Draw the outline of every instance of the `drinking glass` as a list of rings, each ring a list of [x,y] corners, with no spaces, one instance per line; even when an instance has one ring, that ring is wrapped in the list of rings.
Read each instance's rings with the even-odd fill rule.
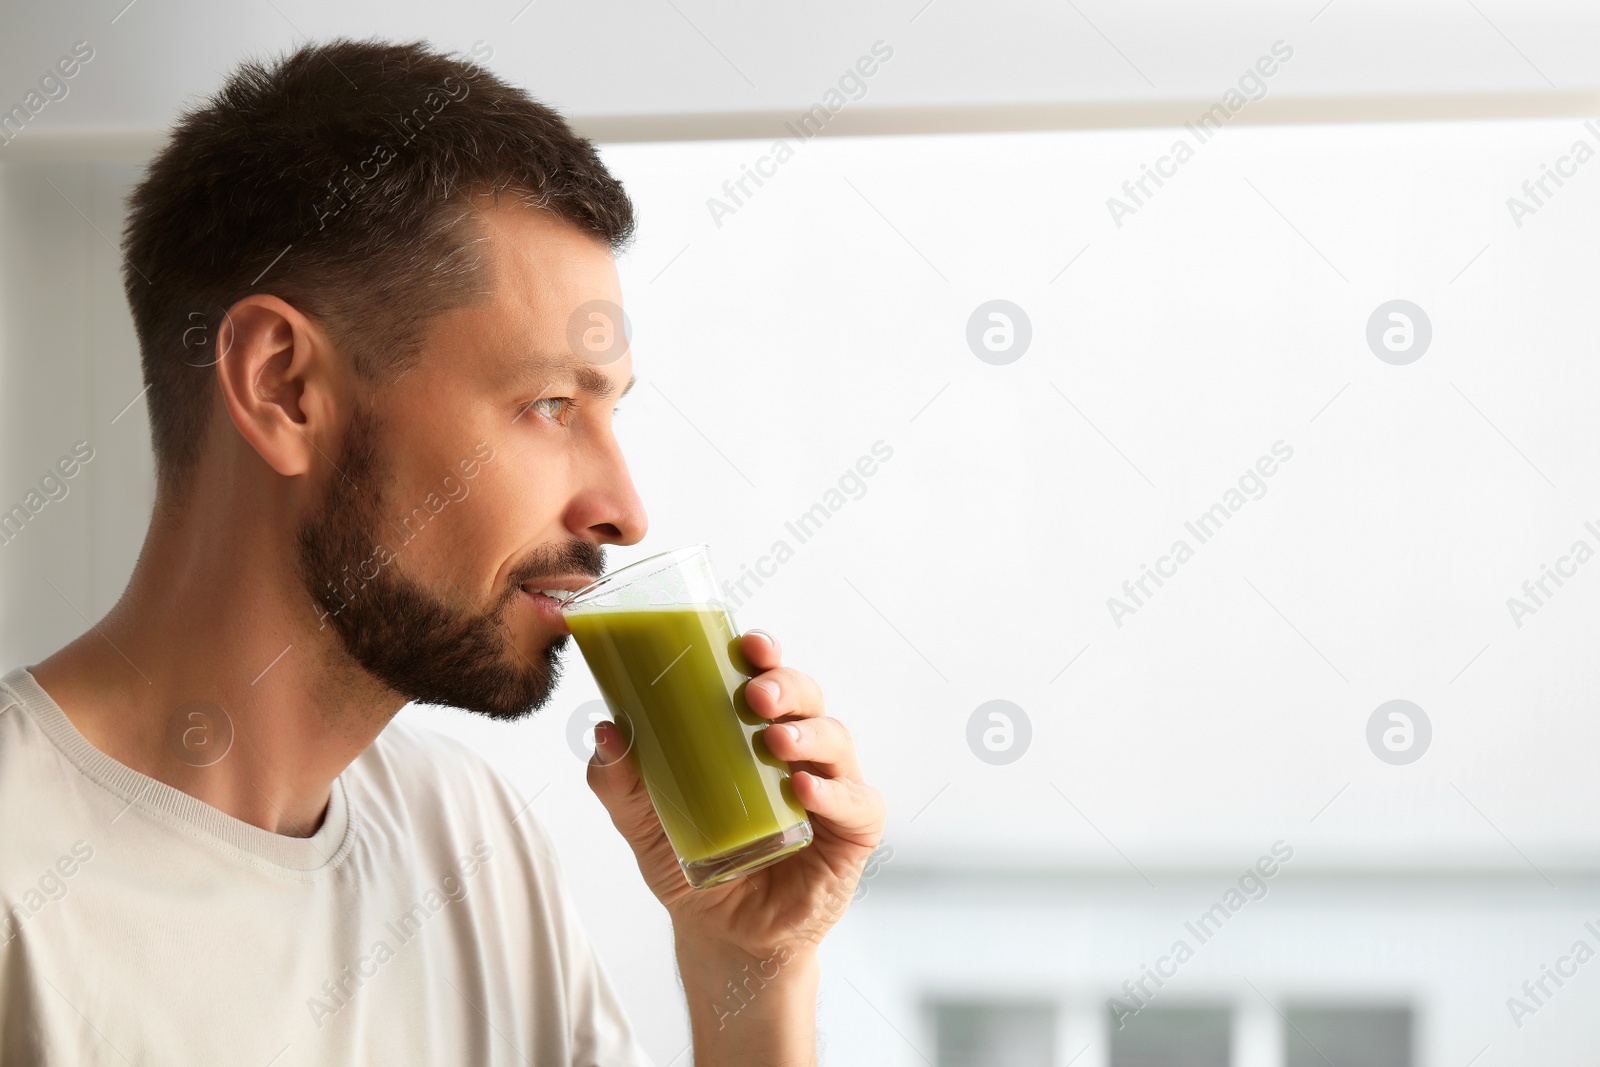
[[[563,601],[562,612],[612,714],[690,886],[701,889],[761,869],[805,847],[813,838],[812,826],[793,792],[788,765],[771,754],[761,736],[769,722],[752,713],[745,699],[746,683],[755,672],[738,648],[739,635],[711,569],[707,545],[697,544],[649,557],[597,580]]]

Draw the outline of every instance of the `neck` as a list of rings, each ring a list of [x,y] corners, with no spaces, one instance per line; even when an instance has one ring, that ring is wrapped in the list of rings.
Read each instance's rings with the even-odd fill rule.
[[[333,779],[368,747],[406,699],[371,679],[350,660],[304,589],[281,545],[294,543],[267,517],[233,513],[240,521],[221,523],[214,516],[159,505],[134,573],[122,598],[103,620],[62,650],[29,670],[91,744],[120,762],[259,828],[291,836],[311,836],[324,819]]]

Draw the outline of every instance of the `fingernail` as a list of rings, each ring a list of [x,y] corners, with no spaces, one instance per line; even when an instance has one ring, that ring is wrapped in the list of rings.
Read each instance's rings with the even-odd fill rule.
[[[751,635],[759,635],[766,639],[771,644],[776,644],[775,639],[767,631],[757,628],[748,630],[747,633]]]
[[[798,727],[791,724],[781,724],[780,728],[786,731],[787,735],[793,741],[798,741],[801,735]]]
[[[749,683],[753,687],[759,687],[760,690],[767,693],[771,701],[776,702],[780,695],[780,688],[774,681],[762,679],[764,680],[754,680]]]
[[[596,725],[595,733],[596,741],[596,749],[599,754],[599,761],[603,764],[608,764],[616,762],[621,741],[620,734],[615,723],[607,720]]]

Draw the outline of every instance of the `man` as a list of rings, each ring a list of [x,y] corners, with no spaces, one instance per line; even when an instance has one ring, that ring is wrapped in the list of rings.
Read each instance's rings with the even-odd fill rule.
[[[186,114],[132,196],[124,241],[126,291],[139,338],[158,476],[154,516],[128,588],[111,613],[70,645],[0,684],[0,1061],[9,1063],[400,1064],[627,1064],[647,1062],[579,925],[546,834],[511,787],[458,742],[390,720],[411,699],[515,721],[548,700],[568,633],[546,589],[576,589],[603,572],[603,545],[639,543],[647,521],[612,430],[613,407],[633,381],[626,343],[573,344],[596,315],[619,326],[621,294],[612,256],[634,229],[632,205],[590,146],[551,111],[465,59],[409,45],[340,40],[237,71],[213,100]],[[814,825],[815,843],[765,871],[701,891],[690,890],[615,730],[601,726],[587,778],[671,918],[697,1064],[815,1062],[816,941],[837,920],[881,834],[885,809],[813,679],[782,664],[777,640],[754,630],[741,643],[756,672],[748,696]]]

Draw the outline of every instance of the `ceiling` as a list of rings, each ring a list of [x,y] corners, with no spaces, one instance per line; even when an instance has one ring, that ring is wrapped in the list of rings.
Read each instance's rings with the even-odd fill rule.
[[[1275,46],[1290,52],[1245,120],[1279,122],[1600,113],[1600,5],[1563,0],[1299,0],[1271,3],[1248,0],[1066,0],[1049,4],[1024,0],[873,0],[751,5],[718,0],[482,0],[445,6],[405,0],[324,5],[304,0],[251,0],[226,6],[164,0],[96,0],[90,5],[16,5],[0,43],[0,103],[9,108],[77,41],[89,41],[95,56],[14,143],[0,147],[0,160],[117,144],[140,156],[182,108],[214,90],[237,61],[336,35],[428,40],[442,48],[493,50],[487,64],[563,111],[598,140],[779,136],[783,121],[818,103],[863,56],[889,53],[827,133],[1177,124],[1219,99]]]

